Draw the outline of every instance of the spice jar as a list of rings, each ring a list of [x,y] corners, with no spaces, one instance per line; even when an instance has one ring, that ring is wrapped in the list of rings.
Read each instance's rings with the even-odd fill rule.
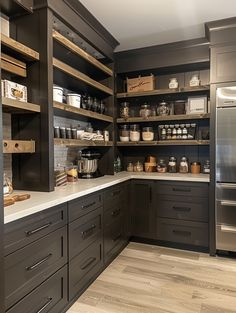
[[[167,171],[167,166],[164,159],[160,159],[157,166],[157,172],[160,173],[166,173]]]
[[[59,126],[54,126],[54,138],[60,138],[60,131]]]
[[[152,127],[143,127],[142,132],[142,140],[145,141],[153,141],[154,139],[154,132]]]
[[[169,158],[168,167],[168,172],[171,173],[176,173],[177,171],[177,162],[176,158],[172,156],[172,157]]]
[[[203,166],[203,173],[206,174],[210,174],[210,161],[208,160],[206,160]]]
[[[76,128],[72,128],[71,131],[72,139],[77,139],[77,129]]]
[[[71,129],[72,128],[68,127],[66,129],[66,137],[67,139],[71,139],[72,138],[72,134]]]
[[[191,165],[191,173],[194,174],[200,174],[201,170],[201,163],[199,162],[192,162]]]
[[[165,116],[170,114],[170,109],[167,102],[163,101],[160,103],[159,104],[157,108],[157,115],[161,116]]]
[[[66,131],[65,127],[60,127],[60,138],[66,139],[64,138],[66,138]]]
[[[133,172],[134,170],[134,166],[132,162],[128,162],[127,169],[128,172]]]
[[[127,125],[121,125],[120,128],[119,133],[120,141],[124,142],[128,142],[130,138],[129,136],[130,136],[129,126]]]
[[[159,127],[160,131],[160,140],[166,140],[167,138],[166,130],[164,125],[160,125]]]
[[[130,126],[130,140],[134,142],[136,141],[140,141],[140,129],[138,124],[134,124]]]
[[[139,112],[140,117],[146,118],[150,116],[151,116],[151,112],[150,105],[149,105],[145,103],[146,104],[141,105],[141,108]]]
[[[143,170],[143,164],[139,161],[137,161],[134,166],[134,168],[133,168],[135,172],[142,172]]]
[[[179,171],[181,173],[188,173],[189,169],[189,166],[188,161],[186,157],[182,157],[180,162]]]
[[[121,102],[120,109],[120,117],[123,118],[129,118],[129,103],[127,102],[123,102],[122,104]]]

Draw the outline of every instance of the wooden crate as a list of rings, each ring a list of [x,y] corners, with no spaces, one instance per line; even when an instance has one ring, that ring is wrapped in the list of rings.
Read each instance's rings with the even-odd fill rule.
[[[142,77],[140,76],[136,78],[132,78],[132,79],[127,78],[127,92],[130,93],[141,92],[146,91],[150,91],[154,90],[155,86],[155,80],[154,75],[151,74],[150,76],[144,76]]]

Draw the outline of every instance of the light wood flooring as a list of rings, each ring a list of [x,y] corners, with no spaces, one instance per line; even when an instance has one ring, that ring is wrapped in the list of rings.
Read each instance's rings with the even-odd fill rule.
[[[206,254],[184,251],[149,245],[134,243],[130,243],[105,271],[96,280],[69,310],[67,313],[236,313],[236,260],[227,258],[217,257],[211,257]]]

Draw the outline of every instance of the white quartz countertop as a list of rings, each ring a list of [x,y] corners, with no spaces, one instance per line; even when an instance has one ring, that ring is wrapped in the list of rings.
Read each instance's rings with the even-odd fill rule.
[[[134,173],[122,172],[115,175],[107,175],[99,178],[86,180],[82,179],[75,183],[70,183],[66,186],[55,188],[55,191],[51,192],[43,192],[15,191],[15,193],[20,194],[29,193],[32,197],[29,199],[4,208],[4,222],[5,224],[44,210],[54,206],[89,194],[126,181],[132,179],[141,179],[164,180],[174,181],[191,182],[209,182],[210,180],[209,175],[203,174],[182,174],[178,173],[174,174],[168,173]]]

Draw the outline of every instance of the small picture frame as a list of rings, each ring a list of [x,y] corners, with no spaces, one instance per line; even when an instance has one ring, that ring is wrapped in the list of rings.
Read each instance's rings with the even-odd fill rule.
[[[205,96],[193,96],[195,97],[190,97],[189,96],[188,101],[186,104],[186,114],[198,114],[207,113],[207,97]]]

